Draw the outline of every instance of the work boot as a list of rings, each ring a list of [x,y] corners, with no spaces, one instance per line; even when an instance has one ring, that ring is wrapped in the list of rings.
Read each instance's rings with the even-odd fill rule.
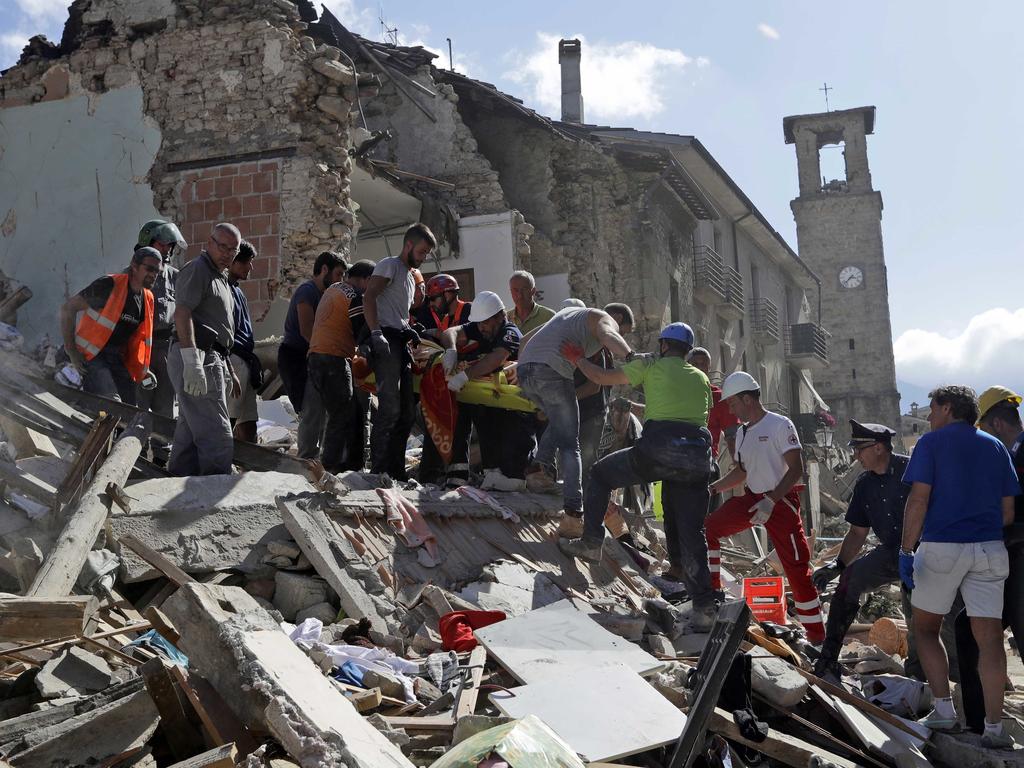
[[[593,562],[600,562],[603,555],[603,538],[600,540],[589,540],[585,538],[578,538],[572,539],[560,537],[558,541],[558,548],[565,554],[571,557],[577,557],[581,559]]]
[[[559,521],[557,533],[560,538],[571,539],[575,539],[582,538],[584,530],[584,524],[582,516],[577,514],[573,514],[568,511],[564,511]]]
[[[607,512],[604,518],[604,524],[613,538],[618,539],[624,536],[628,533],[628,527],[617,505],[610,504]]]
[[[523,491],[526,487],[526,482],[521,479],[507,477],[502,473],[500,469],[486,469],[480,488],[484,490],[513,491]]]
[[[539,465],[536,465],[527,470],[525,480],[527,490],[534,493],[543,493],[558,494],[560,490],[554,477],[548,473],[546,469]]]
[[[716,620],[718,609],[714,604],[704,606],[694,606],[691,613],[690,625],[694,633],[709,633],[711,630]]]

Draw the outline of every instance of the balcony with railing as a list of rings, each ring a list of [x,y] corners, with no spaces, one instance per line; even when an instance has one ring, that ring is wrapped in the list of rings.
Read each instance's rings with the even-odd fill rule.
[[[724,272],[725,266],[719,254],[709,246],[701,245],[694,248],[694,293],[696,298],[708,305],[717,305],[726,299],[727,290]]]
[[[742,278],[739,272],[733,267],[726,265],[723,269],[723,275],[726,291],[725,300],[719,305],[719,313],[724,316],[736,320],[744,317],[745,311],[745,304]]]
[[[788,326],[786,330],[785,345],[785,352],[788,360],[798,367],[814,369],[821,369],[828,366],[828,332],[816,324],[812,323],[801,323]]]
[[[756,341],[767,343],[776,343],[779,339],[780,328],[779,321],[779,313],[777,305],[769,299],[762,297],[750,300],[751,331]]]

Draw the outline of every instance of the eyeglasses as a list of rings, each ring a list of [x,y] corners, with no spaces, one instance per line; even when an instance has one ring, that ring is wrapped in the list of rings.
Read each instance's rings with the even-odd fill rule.
[[[221,251],[235,255],[239,253],[240,247],[237,245],[233,246],[221,242],[211,235],[210,239]]]

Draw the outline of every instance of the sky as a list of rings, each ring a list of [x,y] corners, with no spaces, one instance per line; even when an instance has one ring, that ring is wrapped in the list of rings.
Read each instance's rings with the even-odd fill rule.
[[[749,0],[633,2],[519,0],[515,5],[457,0],[428,5],[410,0],[332,0],[326,3],[350,29],[383,40],[381,17],[405,45],[423,45],[440,54],[439,65],[448,65],[446,37],[452,40],[456,70],[494,84],[547,116],[559,116],[558,39],[577,36],[583,40],[582,81],[587,122],[697,136],[794,248],[798,246],[789,201],[797,194],[795,150],[783,142],[782,117],[825,110],[823,86],[827,81],[832,109],[876,105],[876,133],[867,140],[872,179],[884,202],[883,228],[898,379],[914,390],[953,381],[983,388],[997,382],[1024,388],[1024,306],[1018,200],[1024,176],[1021,130],[1024,108],[1016,81],[1024,67],[1019,31],[1024,25],[1024,3],[992,1],[968,4],[938,0],[866,0],[853,4]],[[64,0],[0,0],[0,68],[12,65],[29,34],[42,33],[59,40],[66,12]],[[842,166],[838,150],[823,150],[823,168]]]

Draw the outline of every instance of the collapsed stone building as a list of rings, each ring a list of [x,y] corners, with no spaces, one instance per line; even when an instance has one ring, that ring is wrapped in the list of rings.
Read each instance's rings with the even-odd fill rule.
[[[548,119],[486,83],[435,66],[427,50],[374,42],[352,33],[325,8],[319,16],[309,2],[258,0],[229,5],[181,0],[75,0],[59,45],[34,37],[17,64],[0,77],[0,123],[4,128],[0,173],[11,182],[0,188],[0,270],[37,295],[21,312],[17,325],[30,343],[56,331],[53,308],[97,275],[124,267],[140,223],[157,216],[178,222],[194,256],[214,221],[231,219],[260,251],[251,279],[243,285],[263,336],[279,335],[283,303],[323,249],[334,248],[353,258],[380,258],[399,249],[405,226],[421,218],[438,231],[442,244],[427,273],[442,269],[457,276],[468,299],[479,289],[495,290],[508,300],[507,276],[518,267],[533,271],[548,305],[574,295],[593,305],[625,300],[637,311],[636,344],[646,349],[663,323],[685,319],[711,354],[717,377],[742,367],[761,380],[767,406],[793,416],[806,442],[814,445],[825,403],[814,390],[813,375],[828,364],[827,331],[821,327],[821,283],[696,137],[583,124],[579,41],[563,41],[559,50],[566,93],[561,120]]]

